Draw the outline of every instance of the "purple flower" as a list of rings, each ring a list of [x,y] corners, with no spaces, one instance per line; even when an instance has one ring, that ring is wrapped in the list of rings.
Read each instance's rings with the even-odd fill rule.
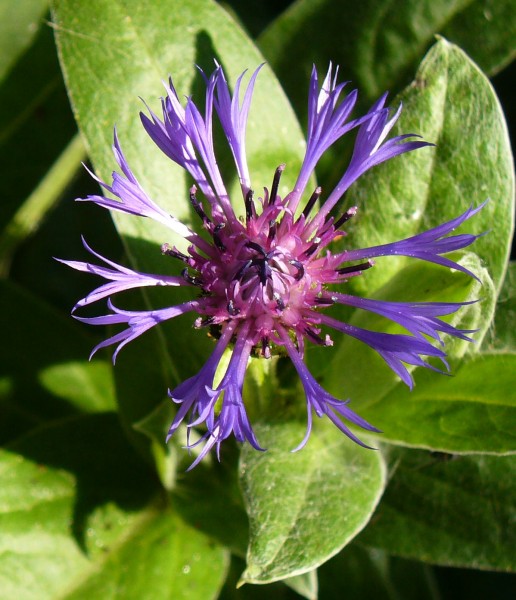
[[[139,272],[117,264],[96,253],[84,242],[85,248],[106,266],[74,261],[61,261],[75,269],[92,273],[109,280],[77,303],[74,310],[128,289],[146,286],[191,286],[194,297],[186,303],[151,311],[128,311],[115,307],[108,298],[109,314],[80,320],[94,325],[127,324],[126,328],[101,343],[93,350],[116,344],[113,360],[123,346],[162,321],[189,312],[195,313],[195,327],[209,326],[219,334],[212,354],[200,371],[168,393],[178,408],[168,438],[186,420],[187,430],[201,426],[205,429],[199,440],[192,443],[188,434],[187,448],[203,445],[192,468],[215,446],[218,456],[221,443],[231,435],[262,451],[248,418],[242,394],[246,369],[251,355],[267,359],[279,351],[286,352],[298,373],[306,396],[308,419],[307,433],[295,450],[306,445],[312,426],[313,412],[319,417],[325,415],[349,438],[365,446],[347,425],[351,424],[368,431],[379,431],[348,408],[350,403],[333,397],[316,382],[303,361],[305,343],[331,346],[330,330],[354,337],[373,348],[408,386],[414,385],[407,364],[437,370],[425,357],[438,358],[447,369],[441,333],[470,341],[471,331],[459,330],[441,319],[467,303],[417,303],[385,302],[332,291],[371,267],[376,256],[403,255],[474,274],[442,254],[469,246],[478,236],[467,234],[449,235],[483,207],[471,208],[449,222],[409,238],[375,247],[332,253],[332,242],[345,234],[342,227],[358,212],[355,206],[340,215],[334,210],[350,185],[372,167],[398,155],[430,145],[413,134],[388,137],[401,112],[401,107],[392,115],[383,95],[363,117],[351,119],[357,96],[356,90],[344,95],[345,84],[339,83],[331,65],[321,86],[314,67],[310,82],[307,150],[295,186],[283,199],[277,194],[284,165],[279,165],[264,196],[255,201],[246,159],[245,132],[254,87],[261,66],[253,73],[241,99],[242,73],[232,95],[220,65],[209,77],[205,75],[206,91],[204,115],[190,97],[182,106],[171,80],[162,101],[162,116],[141,114],[142,123],[150,137],[169,158],[189,172],[194,181],[189,199],[209,240],[165,212],[148,197],[129,168],[115,131],[113,150],[122,174],[114,172],[112,184],[97,180],[115,199],[94,195],[85,199],[103,207],[157,220],[190,243],[186,254],[166,243],[161,246],[162,254],[179,262],[178,276],[163,276]],[[322,189],[306,190],[320,156],[335,142],[352,129],[357,129],[354,150],[347,170],[316,212]],[[216,114],[231,150],[242,191],[241,211],[235,212],[217,164],[211,132]],[[379,314],[405,328],[405,335],[367,331],[331,317],[331,306],[343,304]],[[233,352],[219,384],[215,376],[225,351]]]

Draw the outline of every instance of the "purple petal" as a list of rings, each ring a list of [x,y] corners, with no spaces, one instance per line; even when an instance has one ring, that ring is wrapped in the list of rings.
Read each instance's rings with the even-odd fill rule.
[[[379,314],[399,324],[415,336],[424,340],[425,335],[442,342],[438,332],[442,332],[467,341],[474,341],[465,334],[475,333],[475,330],[460,330],[436,317],[452,314],[464,306],[475,303],[475,301],[456,303],[429,302],[423,303],[407,303],[382,301],[337,293],[332,293],[332,299],[337,302]]]
[[[161,276],[135,271],[111,261],[93,250],[82,237],[83,244],[87,251],[113,268],[111,269],[89,263],[78,261],[71,261],[60,259],[55,259],[60,262],[74,269],[100,276],[111,281],[111,282],[98,287],[76,303],[72,310],[73,313],[77,308],[88,305],[101,299],[123,291],[139,287],[154,286],[182,286],[190,284],[180,277],[168,276]]]
[[[159,323],[173,318],[177,316],[199,308],[201,300],[193,300],[180,305],[158,310],[144,311],[125,311],[114,306],[111,301],[108,301],[108,307],[114,312],[111,314],[90,318],[74,316],[75,319],[88,324],[97,325],[106,325],[126,323],[130,326],[125,330],[105,340],[96,346],[91,353],[90,358],[100,349],[117,343],[117,347],[113,354],[113,363],[115,363],[119,351],[128,343]]]
[[[370,448],[362,441],[341,421],[341,417],[366,430],[377,432],[380,431],[363,419],[346,405],[350,402],[339,400],[324,390],[312,376],[285,330],[281,329],[280,335],[289,356],[297,371],[304,389],[307,403],[308,422],[305,436],[299,445],[292,451],[298,451],[305,445],[309,437],[312,425],[312,408],[320,419],[324,414],[348,437],[361,446]]]
[[[472,206],[459,216],[438,226],[416,235],[397,242],[356,250],[344,252],[340,256],[343,262],[388,255],[397,255],[411,257],[449,267],[464,273],[479,280],[471,271],[451,260],[440,256],[440,254],[462,249],[470,245],[481,235],[463,234],[446,238],[444,236],[475,215],[486,205],[486,201],[476,208]]]
[[[320,322],[343,333],[361,341],[369,346],[379,354],[399,377],[412,389],[413,385],[413,380],[403,363],[419,366],[442,372],[423,360],[420,355],[437,357],[446,365],[445,358],[446,354],[441,350],[435,347],[422,336],[417,337],[401,334],[392,334],[370,331],[344,323],[326,315],[320,315]]]
[[[241,106],[239,100],[240,88],[245,72],[237,79],[234,93],[232,97],[223,71],[219,66],[216,87],[217,96],[215,100],[215,108],[234,158],[244,198],[251,187],[246,155],[245,139],[247,120],[255,83],[258,75],[265,64],[261,64],[254,72],[247,86]]]

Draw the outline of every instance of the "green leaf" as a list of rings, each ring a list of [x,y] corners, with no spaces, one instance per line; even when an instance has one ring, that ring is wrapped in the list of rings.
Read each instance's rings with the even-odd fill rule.
[[[157,482],[146,466],[127,443],[114,415],[97,415],[68,420],[57,426],[44,428],[24,438],[0,453],[0,467],[2,475],[0,526],[2,530],[0,572],[1,587],[4,597],[40,600],[59,598],[120,598],[137,599],[148,597],[164,600],[171,597],[183,599],[215,598],[222,584],[228,560],[227,554],[185,523],[159,500]]]
[[[22,2],[4,2],[0,7],[0,81],[3,79],[17,59],[30,44],[48,7],[48,0],[25,0]]]
[[[174,415],[173,402],[168,398],[145,418],[134,426],[136,430],[145,434],[151,441],[151,449],[162,485],[170,492],[171,501],[175,509],[185,521],[212,538],[220,544],[230,549],[233,554],[244,556],[248,541],[248,522],[237,480],[235,464],[237,460],[236,445],[232,445],[230,440],[225,442],[220,463],[210,454],[191,472],[185,473],[197,455],[196,450],[201,451],[199,447],[190,452],[184,452],[187,441],[186,427],[180,427],[169,442],[165,445],[165,440]],[[197,432],[190,430],[190,442],[194,442]],[[209,502],[199,502],[199,498],[209,498]]]
[[[112,128],[115,121],[130,164],[150,196],[180,219],[190,221],[191,217],[187,191],[190,184],[180,168],[174,165],[156,149],[140,124],[138,113],[143,107],[139,96],[145,97],[152,106],[157,104],[153,99],[164,93],[161,82],[168,74],[172,75],[180,96],[188,94],[194,86],[201,99],[200,76],[196,78],[195,62],[212,71],[214,57],[221,61],[232,83],[244,69],[253,69],[264,60],[238,26],[211,0],[196,0],[188,2],[163,2],[146,7],[99,0],[87,6],[76,0],[54,3],[55,28],[64,72],[77,119],[85,135],[94,164],[102,176],[108,177],[115,163],[111,153]],[[275,169],[282,162],[289,163],[282,186],[286,190],[293,182],[302,157],[302,135],[294,115],[278,83],[269,68],[264,67],[256,87],[247,130],[249,164],[254,186],[258,189],[269,184]],[[156,248],[154,256],[150,257],[145,246],[145,262],[163,269],[163,261],[158,246],[167,234],[161,227],[143,219],[129,219],[116,215],[118,227],[125,236],[150,241]],[[141,258],[135,244],[130,243],[131,253]],[[239,202],[239,212],[243,213],[243,202]]]
[[[104,179],[109,177],[115,163],[111,152],[112,128],[115,123],[129,163],[151,198],[178,218],[190,222],[192,217],[188,200],[188,189],[192,182],[154,146],[141,125],[137,112],[144,108],[138,96],[144,97],[157,110],[156,98],[164,93],[161,82],[171,73],[180,97],[192,92],[203,99],[202,78],[195,70],[195,62],[210,72],[215,57],[223,65],[231,82],[245,69],[255,69],[264,59],[241,30],[219,6],[209,0],[177,1],[144,4],[102,0],[86,4],[79,0],[54,2],[55,30],[65,77],[75,113],[97,171]],[[124,417],[128,423],[140,420],[164,397],[167,388],[195,373],[207,358],[213,346],[205,333],[191,330],[192,317],[188,314],[185,319],[166,324],[153,336],[148,334],[133,344],[137,349],[134,359],[121,356],[120,363],[131,367],[116,368]],[[255,91],[247,131],[247,152],[253,184],[258,191],[270,183],[275,168],[286,161],[288,166],[282,186],[292,185],[300,165],[303,147],[302,136],[293,112],[271,70],[266,66],[261,72]],[[144,219],[115,215],[117,227],[124,237],[130,259],[140,270],[160,273],[171,271],[170,260],[160,254],[160,245],[166,241],[182,244],[160,225]],[[179,303],[182,297],[179,290],[151,290],[153,308]],[[136,363],[143,354],[152,369],[147,372]],[[234,187],[237,183],[233,168],[231,182]],[[243,202],[239,201],[239,212],[243,213]]]
[[[437,564],[496,570],[514,570],[516,566],[513,549],[516,542],[515,530],[512,525],[516,516],[514,502],[516,457],[461,456],[457,457],[435,456],[427,452],[419,452],[397,449],[391,459],[397,467],[377,511],[369,525],[359,538],[359,542],[397,555]]]
[[[329,362],[323,349],[310,355],[311,363],[322,384],[339,398],[350,398],[352,408],[382,431],[381,439],[398,443],[440,449],[454,452],[483,451],[504,453],[513,447],[514,439],[510,431],[510,425],[504,426],[503,421],[509,416],[510,394],[505,396],[511,377],[510,358],[485,359],[476,354],[470,367],[460,363],[468,349],[474,351],[490,323],[493,311],[494,295],[489,278],[471,254],[462,258],[469,267],[485,277],[483,287],[462,273],[427,264],[412,264],[402,270],[374,296],[389,300],[462,302],[481,298],[480,302],[462,308],[448,320],[459,329],[480,330],[472,336],[478,343],[470,343],[444,336],[445,349],[451,361],[450,378],[426,369],[413,369],[416,384],[412,393],[376,352],[364,344],[349,337],[342,339],[331,354]],[[379,316],[363,311],[356,311],[350,319],[351,324],[370,330],[397,333],[404,330]],[[482,372],[481,379],[469,378],[469,370]],[[435,363],[437,367],[443,369],[443,364]]]
[[[466,361],[448,378],[441,378],[428,371],[418,370],[415,379],[416,384],[412,393],[400,384],[380,400],[362,408],[359,412],[363,417],[373,423],[384,432],[382,438],[397,444],[413,446],[453,453],[474,453],[479,452],[503,454],[516,452],[516,399],[514,393],[514,374],[516,370],[516,354],[495,353],[477,355]]]
[[[0,345],[0,361],[2,369],[3,390],[0,394],[2,413],[1,437],[10,439],[19,432],[18,425],[14,427],[11,418],[18,422],[20,428],[32,427],[43,420],[61,418],[77,411],[107,411],[115,409],[115,404],[111,365],[98,359],[88,362],[87,358],[95,339],[86,334],[84,328],[58,313],[44,302],[11,283],[0,281],[0,310],[3,315],[10,315],[2,324],[2,335],[9,343]],[[54,343],[57,335],[60,343]]]
[[[340,65],[344,77],[353,81],[364,97],[364,104],[371,102],[385,91],[397,92],[407,83],[420,58],[433,42],[436,34],[441,34],[465,48],[482,69],[493,75],[516,56],[513,41],[516,34],[516,11],[512,0],[400,0],[394,3],[389,0],[365,0],[359,4],[334,0],[297,0],[261,34],[258,41],[263,52],[274,68],[299,112],[305,114],[305,86],[298,85],[309,75],[313,62],[323,69],[330,61]]]
[[[516,320],[516,262],[509,262],[504,282],[498,298],[496,307],[495,318],[486,341],[485,347],[486,351],[516,352],[516,331],[514,327]]]
[[[407,301],[465,301],[481,299],[479,303],[460,309],[451,322],[460,328],[480,330],[474,336],[479,346],[491,323],[496,295],[503,278],[512,230],[513,185],[509,150],[506,144],[504,123],[494,96],[487,82],[460,50],[441,40],[425,60],[413,85],[403,95],[409,129],[421,131],[425,127],[434,134],[423,133],[427,139],[440,139],[430,163],[425,149],[383,166],[360,182],[353,191],[353,202],[364,207],[364,214],[349,239],[357,246],[368,246],[410,236],[456,216],[474,197],[480,201],[477,186],[492,194],[492,200],[463,230],[480,232],[490,230],[488,234],[477,240],[473,247],[481,260],[468,253],[462,259],[483,281],[483,287],[455,272],[402,259],[397,261],[387,257],[361,278],[355,278],[353,288],[361,294],[388,300]],[[486,409],[483,403],[422,403],[420,397],[430,399],[437,388],[446,397],[449,382],[432,373],[418,373],[416,391],[410,394],[377,354],[354,339],[337,340],[331,361],[321,372],[329,389],[339,397],[351,397],[359,413],[383,430],[387,439],[406,444],[461,452],[474,451],[505,452],[512,447],[512,439],[486,419]],[[380,318],[356,312],[351,322],[367,329],[393,331]],[[453,375],[466,350],[464,341],[447,343]],[[439,425],[437,414],[446,407],[446,420],[451,419],[456,434],[448,434]],[[504,400],[501,407],[490,407],[489,411],[496,423],[508,411]],[[364,377],[364,364],[374,376]],[[483,161],[490,171],[485,171],[479,161]],[[478,180],[472,174],[479,172]]]
[[[472,249],[484,262],[498,292],[504,276],[514,227],[514,175],[511,151],[504,117],[495,94],[487,79],[460,49],[441,39],[430,51],[422,63],[413,82],[396,100],[403,102],[404,109],[398,130],[418,132],[425,139],[436,144],[436,148],[424,148],[382,165],[360,179],[350,192],[351,202],[360,206],[361,218],[351,223],[349,241],[354,247],[365,247],[405,238],[454,218],[473,205],[478,205],[486,199],[491,199],[481,212],[460,229],[472,233],[489,232],[475,242]],[[408,259],[393,260],[391,256],[363,278],[355,278],[357,290],[370,292],[386,282]]]
[[[250,522],[250,541],[247,557],[247,567],[241,578],[241,583],[267,583],[311,571],[336,553],[365,526],[381,495],[384,483],[384,468],[381,454],[361,448],[352,443],[335,428],[329,424],[312,433],[309,443],[302,451],[293,454],[288,451],[298,445],[305,432],[304,424],[286,421],[281,424],[256,426],[255,430],[260,443],[269,450],[262,455],[246,446],[242,449],[240,465],[240,478]]]
[[[60,155],[77,131],[70,109],[58,64],[52,32],[46,24],[41,23],[32,45],[15,64],[0,86],[0,159],[2,166],[2,176],[0,180],[0,193],[2,200],[0,207],[0,228],[4,228],[25,200],[45,176],[48,170]],[[23,6],[26,2],[3,2],[2,6]]]
[[[238,556],[245,556],[248,539],[248,521],[238,483],[235,466],[236,458],[236,451],[232,456],[228,456],[226,443],[220,463],[208,464],[204,461],[191,472],[184,474],[184,469],[177,477],[177,482],[171,494],[171,502],[184,521],[210,537]]]

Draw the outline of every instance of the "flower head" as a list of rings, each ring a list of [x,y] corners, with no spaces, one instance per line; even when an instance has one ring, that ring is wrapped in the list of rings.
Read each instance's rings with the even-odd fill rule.
[[[94,325],[126,324],[126,328],[99,344],[93,351],[115,344],[114,360],[122,347],[152,327],[184,313],[193,313],[196,328],[209,326],[219,334],[212,354],[200,371],[168,393],[178,410],[169,431],[169,438],[186,418],[188,430],[204,424],[205,434],[188,448],[204,443],[193,467],[215,446],[218,454],[222,442],[231,435],[262,451],[248,418],[242,394],[246,368],[252,354],[268,360],[278,349],[290,357],[305,391],[308,416],[307,434],[296,449],[303,447],[311,432],[313,414],[328,417],[347,437],[364,446],[348,424],[370,431],[379,431],[348,408],[350,403],[333,397],[314,380],[303,359],[306,344],[332,346],[331,331],[351,336],[372,347],[407,385],[413,386],[407,364],[435,369],[425,357],[437,357],[446,366],[441,333],[469,340],[471,331],[459,330],[439,318],[459,310],[461,303],[417,303],[387,302],[359,297],[333,290],[371,267],[376,256],[403,255],[472,273],[442,254],[470,245],[478,237],[470,234],[450,235],[453,230],[480,210],[471,208],[450,222],[407,239],[365,249],[332,252],[332,242],[345,234],[343,227],[359,210],[355,206],[340,214],[334,211],[346,190],[368,169],[395,156],[430,145],[412,134],[388,137],[402,109],[392,114],[383,95],[362,118],[350,118],[357,99],[356,90],[344,95],[345,83],[337,83],[337,71],[331,67],[320,86],[315,67],[310,80],[308,134],[305,156],[294,188],[282,198],[278,192],[284,165],[278,166],[263,197],[255,198],[246,159],[245,132],[254,87],[261,66],[252,75],[245,91],[240,95],[244,74],[238,78],[233,96],[220,65],[206,80],[206,100],[203,114],[190,97],[183,107],[171,80],[162,101],[162,116],[141,114],[142,124],[155,144],[173,161],[186,170],[193,179],[189,200],[207,236],[195,231],[168,214],[149,198],[128,166],[115,131],[113,151],[122,173],[114,173],[111,185],[97,180],[115,199],[95,194],[85,199],[108,209],[155,219],[190,243],[185,254],[166,242],[160,247],[164,257],[178,261],[178,275],[163,276],[139,272],[107,260],[84,243],[87,250],[106,266],[74,261],[63,261],[71,267],[109,280],[77,303],[73,310],[108,297],[109,314],[80,320]],[[350,163],[336,186],[315,211],[322,195],[321,188],[306,190],[319,158],[341,137],[355,128],[357,137]],[[130,311],[117,308],[109,297],[132,287],[155,286],[192,287],[192,299],[179,305],[148,311]],[[235,212],[217,164],[211,127],[216,114],[234,158],[242,193],[241,216]],[[405,328],[405,335],[367,331],[331,317],[331,305],[343,304],[380,314]],[[214,382],[224,351],[232,349],[231,358],[219,384]]]

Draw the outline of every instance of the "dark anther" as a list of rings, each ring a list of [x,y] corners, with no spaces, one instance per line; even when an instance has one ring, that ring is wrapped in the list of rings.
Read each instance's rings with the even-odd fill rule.
[[[250,259],[250,260],[246,261],[242,266],[237,272],[234,278],[234,280],[241,280],[247,272],[254,262]]]
[[[195,191],[190,191],[190,201],[196,213],[200,217],[204,224],[207,224],[211,222],[209,218],[206,214],[200,202],[196,199]]]
[[[326,345],[326,343],[314,330],[309,327],[305,327],[305,332],[311,340],[315,343],[319,345]]]
[[[222,252],[226,250],[226,248],[221,239],[219,233],[225,226],[225,223],[220,223],[213,228],[212,234],[214,242],[217,248]]]
[[[269,200],[269,204],[272,205],[275,203],[278,191],[280,179],[283,172],[285,168],[285,164],[281,164],[283,165],[278,166],[275,172],[273,179]]]
[[[245,199],[246,221],[247,222],[253,218],[255,212],[253,198],[254,192],[250,189],[247,193]]]
[[[268,337],[263,337],[262,340],[262,352],[261,350],[262,356],[264,356],[268,360],[271,356],[270,348],[269,339]]]
[[[166,243],[161,246],[161,250],[162,254],[175,258],[176,258],[184,262],[188,262],[189,258],[188,256],[182,253],[175,248],[173,248],[167,243]]]
[[[303,266],[302,263],[296,260],[290,260],[289,263],[296,268],[297,272],[294,278],[298,281],[301,280],[304,275],[305,271]]]
[[[285,304],[283,300],[277,292],[275,292],[273,296],[275,301],[276,301],[276,305],[279,310],[282,311],[285,309]]]
[[[374,263],[371,261],[367,261],[367,262],[356,265],[340,268],[336,270],[340,274],[349,274],[354,273],[368,269],[372,267]]]
[[[321,296],[315,298],[315,302],[316,304],[325,305],[331,305],[335,303],[336,299],[333,297],[327,297]]]
[[[210,326],[214,323],[215,319],[213,316],[207,316],[209,317],[204,317],[197,325],[197,327],[205,327]]]
[[[334,229],[338,229],[351,218],[356,215],[357,211],[357,207],[352,207],[346,211],[334,224]]]
[[[262,255],[265,258],[267,255],[263,247],[258,244],[258,243],[251,241],[246,242],[246,246],[256,251]]]
[[[252,263],[258,267],[258,274],[260,279],[260,283],[265,287],[267,280],[272,278],[272,271],[266,260],[262,259],[258,260],[254,260]]]
[[[181,275],[187,282],[195,286],[202,286],[202,281],[198,278],[189,274],[187,268],[186,268],[182,270]]]
[[[317,250],[319,246],[320,240],[319,242],[314,243],[303,253],[303,257],[304,256],[307,258],[314,254]]]
[[[273,240],[276,235],[277,228],[277,224],[275,220],[271,220],[269,223],[269,227],[268,240],[269,242]]]
[[[310,198],[302,213],[305,217],[306,218],[309,214],[313,208],[315,204],[319,198],[322,192],[322,188],[321,187],[317,187]]]
[[[229,300],[229,301],[227,304],[227,310],[230,316],[235,316],[239,314],[240,312],[240,310],[234,306],[234,304],[233,300]]]

